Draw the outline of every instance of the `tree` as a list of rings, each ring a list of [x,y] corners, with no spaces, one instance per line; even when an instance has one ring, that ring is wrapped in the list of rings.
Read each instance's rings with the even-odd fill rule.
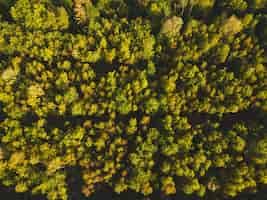
[[[42,29],[59,30],[63,30],[68,28],[69,24],[69,18],[65,8],[61,7],[57,7],[53,6],[52,2],[48,1],[41,1],[40,3],[36,3],[32,4],[35,6],[31,6],[30,7],[31,3],[29,0],[18,0],[15,4],[11,9],[11,14],[14,20],[17,21],[21,22],[26,27],[30,29]],[[48,8],[49,6],[52,11],[51,10],[50,12]]]
[[[243,26],[242,22],[235,16],[234,15],[230,17],[231,18],[226,19],[224,23],[221,28],[222,33],[227,36],[236,34],[240,32],[242,30]]]
[[[170,37],[173,37],[177,35],[178,33],[179,35],[180,30],[182,27],[183,26],[183,22],[182,18],[175,16],[171,18],[166,20],[163,24],[161,28],[161,29],[160,33],[166,35]]]

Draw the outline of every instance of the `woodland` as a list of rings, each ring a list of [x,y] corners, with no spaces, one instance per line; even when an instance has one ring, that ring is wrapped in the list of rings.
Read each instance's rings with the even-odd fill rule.
[[[0,0],[0,186],[0,195],[8,191],[14,193],[7,199],[14,200],[82,200],[86,199],[161,200],[221,200],[225,199],[242,200],[267,200],[267,186],[267,0]]]

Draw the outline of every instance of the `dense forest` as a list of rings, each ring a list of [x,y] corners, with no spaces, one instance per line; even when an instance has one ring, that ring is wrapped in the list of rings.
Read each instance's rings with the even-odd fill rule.
[[[266,200],[267,182],[267,0],[0,0],[0,179],[1,187],[17,193],[13,198],[30,199],[34,196],[42,195],[37,199],[60,200],[70,200],[95,199],[96,195],[100,195],[100,199],[132,199],[137,200],[180,199],[207,199],[212,200],[233,199]]]

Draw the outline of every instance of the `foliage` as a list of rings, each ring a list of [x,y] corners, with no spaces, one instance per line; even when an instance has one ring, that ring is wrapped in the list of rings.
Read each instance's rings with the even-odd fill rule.
[[[46,195],[49,200],[68,199],[73,186],[69,184],[70,180],[82,178],[82,194],[89,196],[107,185],[117,193],[131,190],[149,197],[159,191],[164,197],[181,192],[189,195],[208,196],[212,194],[219,198],[233,197],[248,191],[256,191],[267,184],[267,55],[266,51],[267,19],[265,12],[266,0],[227,0],[223,1],[207,0],[170,0],[138,0],[134,1],[114,0],[65,0],[59,1],[43,0],[4,1],[5,9],[0,9],[0,178],[3,185],[14,187],[16,192],[29,191]],[[70,174],[71,170],[79,168],[80,174]]]

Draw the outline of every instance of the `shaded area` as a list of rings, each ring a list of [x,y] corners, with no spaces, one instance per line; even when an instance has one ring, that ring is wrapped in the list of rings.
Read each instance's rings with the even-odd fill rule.
[[[259,122],[262,124],[267,125],[266,116],[267,118],[267,113],[264,111],[260,109],[255,108],[251,108],[249,109],[240,111],[236,113],[227,113],[222,115],[224,116],[220,117],[220,116],[207,113],[197,113],[199,112],[191,113],[183,113],[184,116],[188,117],[190,124],[194,124],[194,125],[198,124],[202,124],[209,120],[215,122],[220,122],[222,128],[229,128],[233,126],[236,123],[244,122],[247,123]]]
[[[14,187],[6,187],[1,184],[0,185],[0,195],[1,195],[0,199],[13,200],[46,200],[46,197],[41,195],[33,195],[29,192],[23,193],[16,193],[14,189]]]

